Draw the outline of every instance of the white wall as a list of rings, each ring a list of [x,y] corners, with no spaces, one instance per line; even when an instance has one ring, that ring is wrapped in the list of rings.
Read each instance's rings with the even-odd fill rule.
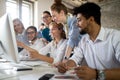
[[[34,23],[36,24],[34,24],[37,28],[39,26],[42,21],[42,19],[41,19],[43,11],[47,10],[50,11],[50,6],[53,4],[54,0],[39,0],[35,2],[35,8],[34,6],[35,12],[34,17],[35,15]]]

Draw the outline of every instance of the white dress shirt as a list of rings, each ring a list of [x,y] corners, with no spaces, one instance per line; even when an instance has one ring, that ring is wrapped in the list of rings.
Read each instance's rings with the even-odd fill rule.
[[[42,40],[38,39],[32,44],[29,45],[31,46],[28,46],[38,51],[45,46],[45,44]],[[26,49],[23,49],[19,54],[21,60],[30,60],[29,53]]]
[[[44,47],[45,48],[40,49],[39,53],[44,55],[48,55],[46,54],[50,53],[50,58],[51,56],[54,60],[53,64],[54,63],[56,63],[62,61],[63,57],[65,53],[67,42],[67,40],[65,39],[61,39],[58,43],[57,45],[54,41],[52,41]]]
[[[120,68],[120,31],[119,31],[112,29],[105,28],[101,27],[101,29],[95,41],[93,43],[92,39],[91,41],[88,34],[86,34],[86,35],[82,37],[81,41],[79,43],[78,47],[76,47],[74,51],[74,55],[70,58],[76,62],[76,64],[81,62],[83,58],[84,57],[89,67],[100,70],[115,68]]]

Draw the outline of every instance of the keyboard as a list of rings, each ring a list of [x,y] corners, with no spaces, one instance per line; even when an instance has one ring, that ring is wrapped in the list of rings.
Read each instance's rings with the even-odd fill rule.
[[[39,61],[21,61],[20,64],[21,64],[33,67],[36,66],[48,66],[48,63],[47,62]]]

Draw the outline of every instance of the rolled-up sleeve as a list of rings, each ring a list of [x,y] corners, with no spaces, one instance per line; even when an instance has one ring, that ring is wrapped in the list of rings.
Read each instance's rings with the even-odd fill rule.
[[[81,48],[79,46],[74,48],[74,53],[72,57],[69,59],[73,60],[76,64],[81,64],[81,62],[83,58],[83,56]]]

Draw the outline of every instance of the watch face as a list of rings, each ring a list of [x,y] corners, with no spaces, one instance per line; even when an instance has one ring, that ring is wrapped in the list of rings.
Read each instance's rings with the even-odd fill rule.
[[[99,73],[99,79],[101,80],[105,80],[105,74],[103,70],[100,70]]]

